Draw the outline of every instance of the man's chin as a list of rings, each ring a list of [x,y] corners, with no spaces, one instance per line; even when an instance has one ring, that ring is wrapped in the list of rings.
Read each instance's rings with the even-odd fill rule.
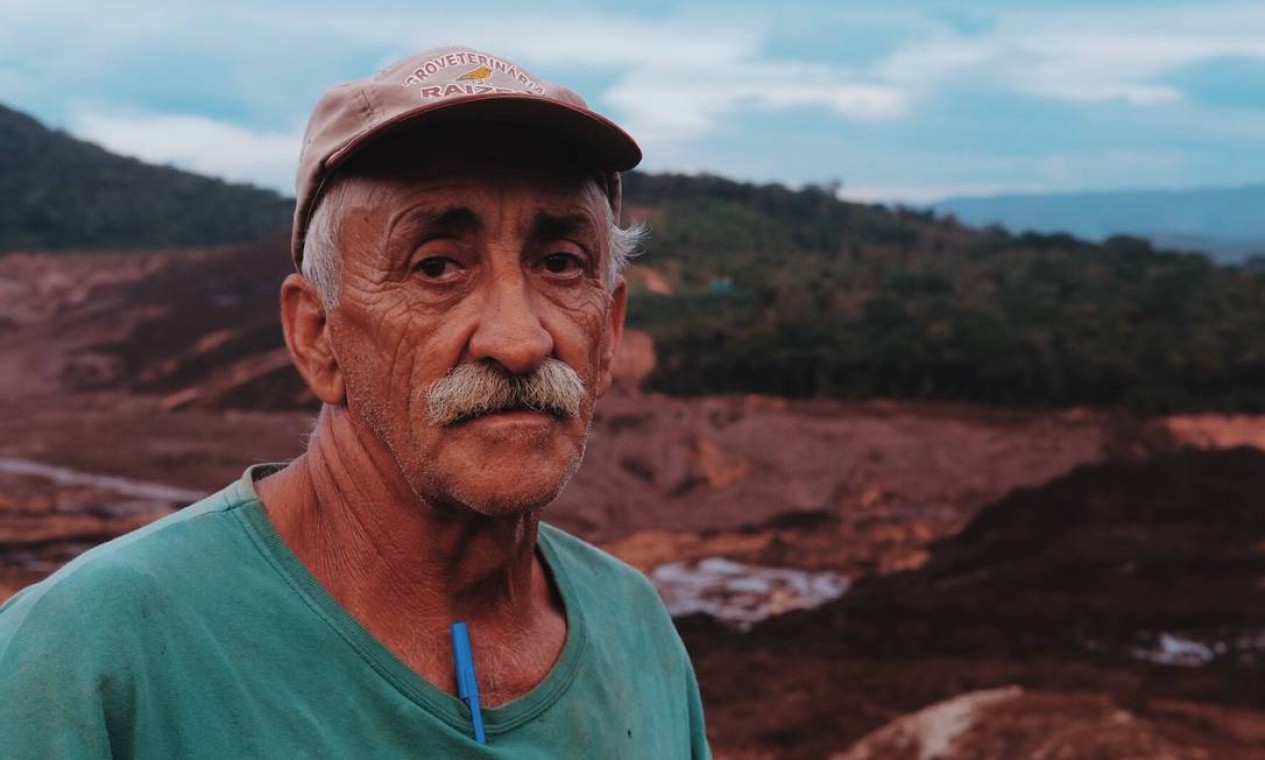
[[[493,462],[472,482],[450,485],[448,492],[454,502],[469,510],[488,517],[507,518],[539,513],[556,500],[579,466],[580,456],[565,462],[549,462],[524,460]]]
[[[419,441],[416,473],[421,476],[415,483],[418,493],[431,503],[461,508],[491,517],[508,517],[539,512],[555,500],[579,466],[587,444],[587,426],[574,419],[563,420],[547,413],[518,410],[476,417],[446,426],[427,446]]]
[[[523,517],[540,513],[556,499],[565,484],[565,481],[553,487],[521,488],[491,492],[483,488],[452,492],[453,501],[461,508],[489,518],[504,519]]]

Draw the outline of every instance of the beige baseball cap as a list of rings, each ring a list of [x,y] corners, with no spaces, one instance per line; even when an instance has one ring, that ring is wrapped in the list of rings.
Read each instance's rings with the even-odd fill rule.
[[[639,164],[642,152],[634,140],[613,122],[590,109],[579,95],[568,88],[545,82],[518,65],[500,57],[461,46],[430,49],[388,65],[369,78],[337,85],[321,96],[307,124],[296,180],[296,203],[291,246],[296,267],[301,263],[305,233],[312,213],[331,176],[356,153],[379,138],[403,127],[449,119],[474,119],[532,124],[572,141],[578,153],[603,180],[610,203],[618,216],[620,200],[619,173]]]

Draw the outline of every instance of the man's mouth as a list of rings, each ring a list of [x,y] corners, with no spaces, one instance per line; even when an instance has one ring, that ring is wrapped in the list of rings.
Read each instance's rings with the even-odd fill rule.
[[[461,416],[447,426],[452,427],[460,426],[466,423],[482,419],[501,417],[512,415],[521,415],[525,417],[529,415],[545,415],[564,422],[568,416],[560,410],[549,408],[542,409],[534,408],[524,404],[514,405],[491,410],[484,410]]]

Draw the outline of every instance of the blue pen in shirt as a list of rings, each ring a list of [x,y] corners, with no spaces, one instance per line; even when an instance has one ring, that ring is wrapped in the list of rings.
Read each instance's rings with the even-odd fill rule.
[[[467,625],[463,622],[452,623],[451,628],[458,695],[459,699],[466,703],[470,711],[475,740],[480,744],[486,744],[486,740],[481,713],[478,687]]]

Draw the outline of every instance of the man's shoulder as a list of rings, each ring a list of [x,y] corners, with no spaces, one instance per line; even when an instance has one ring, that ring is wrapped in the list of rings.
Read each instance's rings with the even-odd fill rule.
[[[224,640],[222,633],[231,624],[235,589],[240,588],[251,540],[234,512],[254,501],[252,491],[240,482],[147,526],[89,550],[46,579],[22,591],[0,607],[0,717],[0,757],[108,757],[116,738],[107,725],[129,726],[132,717],[153,694],[180,695],[199,683],[198,675],[212,672]],[[136,739],[123,728],[122,742]]]
[[[237,482],[226,488],[153,523],[88,550],[44,580],[25,589],[0,606],[0,647],[21,628],[36,626],[46,635],[59,626],[72,630],[87,620],[98,631],[139,611],[163,595],[178,594],[182,580],[206,579],[206,564],[216,561],[217,551],[237,533],[233,511],[247,503]]]

